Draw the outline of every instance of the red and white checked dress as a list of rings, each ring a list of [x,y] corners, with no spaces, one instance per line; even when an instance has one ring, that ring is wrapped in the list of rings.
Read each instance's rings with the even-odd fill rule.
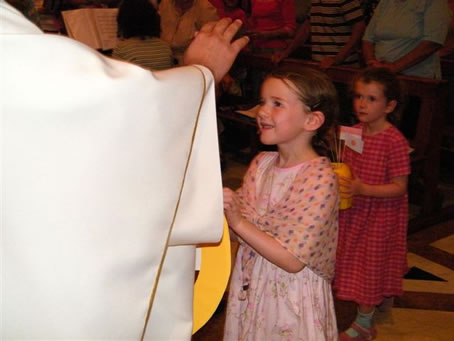
[[[407,270],[406,255],[407,249],[406,245],[408,214],[408,199],[406,194],[398,197],[383,198],[360,196],[354,196],[352,208],[339,212],[339,236],[336,263],[336,270],[334,287],[336,295],[339,299],[352,301],[364,305],[378,305],[385,296],[397,296],[403,294],[403,276]],[[409,148],[406,140],[396,127],[391,126],[378,134],[371,136],[363,136],[364,146],[362,155],[346,147],[344,160],[361,180],[368,184],[374,185],[391,183],[391,178],[410,174]],[[362,123],[355,126],[362,129]]]

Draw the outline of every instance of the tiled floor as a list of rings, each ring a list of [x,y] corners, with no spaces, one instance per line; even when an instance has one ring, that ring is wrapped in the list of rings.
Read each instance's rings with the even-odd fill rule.
[[[377,341],[454,341],[454,217],[408,236],[408,263],[410,271],[404,280],[404,295],[396,300],[394,307],[390,312],[384,313],[377,312],[374,318],[378,333]],[[193,341],[221,341],[225,316],[225,300],[223,300],[211,320],[198,332],[193,337]],[[242,176],[247,167],[246,163],[228,159],[223,176],[224,185],[235,189],[240,185]],[[336,312],[339,330],[347,328],[355,316],[355,306],[349,302],[336,301]],[[445,196],[445,205],[454,205],[454,184],[443,183],[441,187]]]

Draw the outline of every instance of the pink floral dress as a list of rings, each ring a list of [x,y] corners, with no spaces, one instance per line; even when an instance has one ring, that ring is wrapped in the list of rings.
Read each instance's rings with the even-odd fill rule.
[[[259,228],[275,238],[280,244],[307,266],[298,273],[289,273],[266,260],[241,240],[231,280],[224,337],[224,341],[278,341],[288,341],[292,340],[307,341],[337,340],[337,327],[331,288],[331,282],[334,272],[337,237],[338,202],[337,179],[331,168],[328,159],[322,157],[303,163],[292,169],[282,169],[275,166],[279,156],[276,152],[260,153],[253,161],[238,192],[241,202],[243,215]]]

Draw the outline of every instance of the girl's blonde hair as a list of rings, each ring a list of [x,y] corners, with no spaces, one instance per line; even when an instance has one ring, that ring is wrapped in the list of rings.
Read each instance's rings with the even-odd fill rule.
[[[284,69],[283,68],[275,70],[268,74],[266,78],[274,78],[282,80],[286,83],[290,82],[294,86],[290,88],[296,89],[296,93],[303,104],[307,107],[309,111],[319,111],[323,113],[325,118],[324,122],[318,129],[313,137],[311,142],[314,149],[319,155],[329,156],[329,135],[337,120],[339,112],[339,106],[336,88],[331,80],[326,74],[311,67],[300,67],[297,71]]]

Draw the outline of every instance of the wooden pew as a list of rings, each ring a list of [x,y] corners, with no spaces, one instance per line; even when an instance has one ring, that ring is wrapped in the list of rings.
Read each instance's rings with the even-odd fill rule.
[[[441,65],[443,78],[446,79],[449,77],[451,77],[451,79],[454,75],[454,54],[452,57],[448,58],[449,57],[443,58],[441,60]]]
[[[444,79],[448,80],[450,95],[452,96],[454,89],[454,53],[450,57],[442,58],[441,61],[442,75]],[[452,139],[454,138],[454,99],[450,97],[449,102],[450,100],[448,108],[446,124],[443,129],[444,135]]]
[[[419,169],[422,182],[422,190],[417,189],[413,194],[410,190],[411,199],[417,199],[421,208],[419,217],[412,222],[414,223],[422,218],[427,218],[437,214],[441,205],[438,188],[440,161],[440,149],[444,118],[446,110],[447,90],[447,81],[426,79],[399,75],[399,79],[405,84],[409,95],[418,97],[421,101],[420,110],[415,137],[409,142],[414,151],[412,155],[412,168]],[[276,67],[266,55],[256,55],[244,53],[239,56],[238,62],[250,69],[263,70],[269,70]],[[337,66],[325,71],[335,83],[350,84],[352,79],[359,69]],[[308,66],[318,68],[318,63],[299,59],[284,59],[280,65],[290,69],[298,69],[302,66]]]

